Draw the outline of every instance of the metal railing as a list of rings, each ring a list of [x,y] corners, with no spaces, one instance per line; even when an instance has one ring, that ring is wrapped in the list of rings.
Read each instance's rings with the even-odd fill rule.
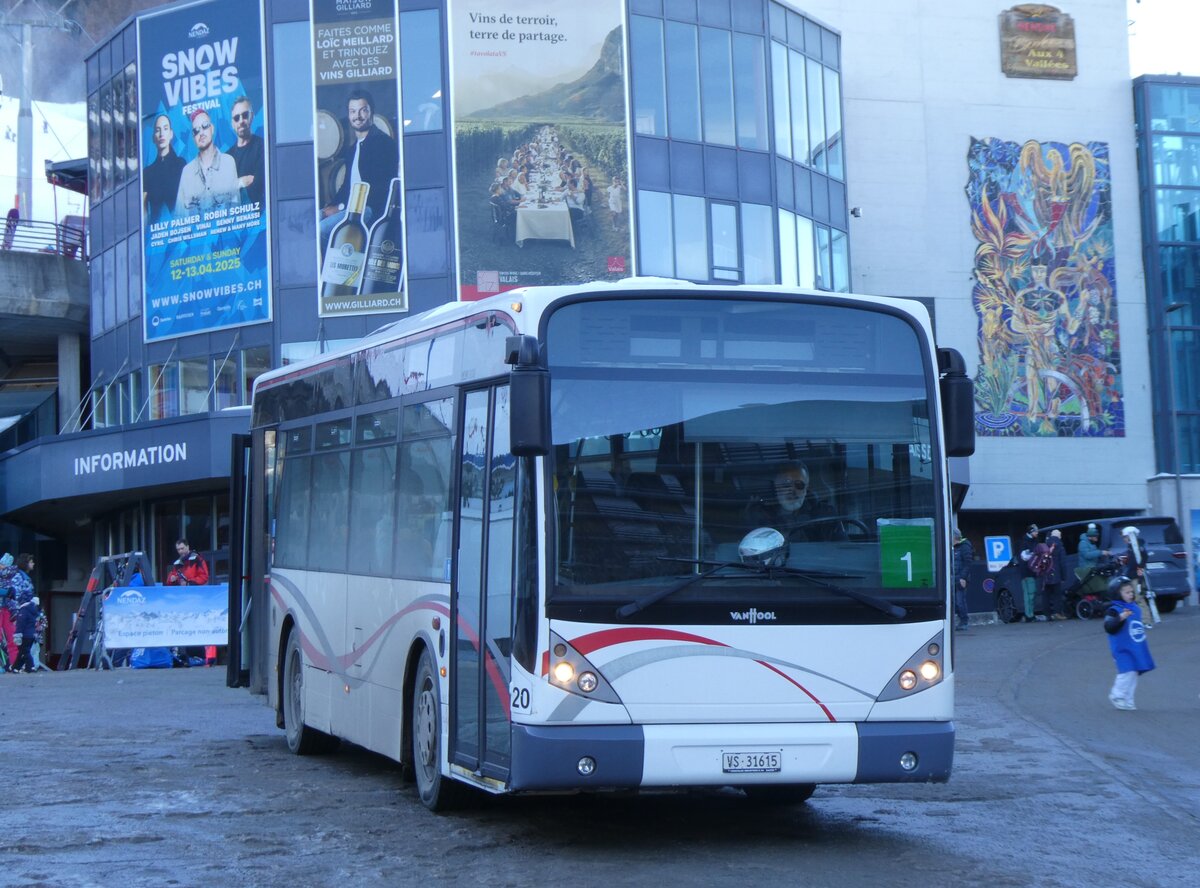
[[[6,251],[53,254],[81,261],[86,261],[85,240],[85,220],[81,217],[76,217],[79,221],[65,224],[23,219],[10,219],[0,222],[0,252]]]

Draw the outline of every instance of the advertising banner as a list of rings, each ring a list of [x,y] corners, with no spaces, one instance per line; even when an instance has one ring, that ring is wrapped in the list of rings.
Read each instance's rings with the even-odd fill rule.
[[[545,0],[451,0],[449,13],[454,109],[454,147],[457,205],[459,297],[468,301],[520,286],[563,284],[622,278],[632,273],[628,183],[628,137],[622,0],[564,4]]]
[[[321,317],[408,311],[402,172],[402,140],[396,0],[311,0],[318,223],[319,313]]]
[[[228,644],[228,584],[205,586],[148,586],[116,587],[108,594],[103,606],[105,646],[109,649],[124,648],[223,645]]]
[[[138,19],[144,286],[144,334],[147,342],[271,320],[264,69],[261,6],[248,7],[242,0],[212,0]]]

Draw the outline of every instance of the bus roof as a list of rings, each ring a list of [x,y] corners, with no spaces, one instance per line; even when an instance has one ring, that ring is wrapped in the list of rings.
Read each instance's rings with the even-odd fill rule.
[[[668,278],[643,276],[581,284],[516,288],[475,301],[445,303],[427,311],[386,324],[352,344],[271,370],[256,378],[254,392],[285,377],[300,376],[358,352],[477,315],[500,311],[512,318],[522,332],[535,332],[542,314],[552,303],[569,296],[628,292],[648,295],[703,296],[721,295],[750,296],[755,294],[805,296],[838,302],[843,300],[848,306],[865,304],[888,306],[909,314],[931,334],[929,316],[924,305],[914,299],[831,292],[820,290],[804,290],[782,285],[722,285],[700,284]]]

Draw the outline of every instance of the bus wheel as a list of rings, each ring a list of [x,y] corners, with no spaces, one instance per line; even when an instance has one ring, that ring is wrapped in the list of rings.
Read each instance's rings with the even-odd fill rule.
[[[304,724],[303,687],[303,655],[299,641],[299,630],[294,630],[289,634],[284,661],[283,702],[285,729],[288,746],[291,752],[298,755],[320,754],[332,751],[339,745],[338,739]]]
[[[783,785],[763,784],[761,785],[749,785],[741,787],[748,799],[758,804],[777,805],[787,805],[804,803],[812,796],[816,788],[816,784],[801,784]]]
[[[441,719],[440,683],[430,654],[427,650],[422,653],[417,670],[412,700],[412,756],[417,788],[422,802],[434,813],[449,810],[462,803],[466,788],[440,773],[443,726]]]

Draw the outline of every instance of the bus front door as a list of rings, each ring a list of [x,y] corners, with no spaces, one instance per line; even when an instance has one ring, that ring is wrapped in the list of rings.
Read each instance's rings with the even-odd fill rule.
[[[459,437],[459,485],[456,574],[453,591],[453,670],[451,674],[451,761],[485,778],[506,781],[510,762],[510,733],[509,688],[512,614],[513,538],[517,459],[509,453],[509,388],[505,385],[465,393]]]

